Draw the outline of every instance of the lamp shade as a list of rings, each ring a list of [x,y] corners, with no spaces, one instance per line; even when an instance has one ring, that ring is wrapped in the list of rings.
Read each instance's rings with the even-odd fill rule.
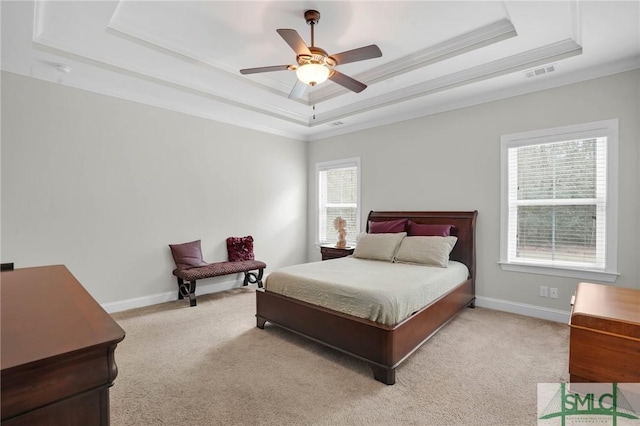
[[[308,63],[301,66],[297,68],[296,73],[298,79],[304,83],[309,85],[314,86],[323,82],[329,77],[330,71],[327,67],[321,64]]]

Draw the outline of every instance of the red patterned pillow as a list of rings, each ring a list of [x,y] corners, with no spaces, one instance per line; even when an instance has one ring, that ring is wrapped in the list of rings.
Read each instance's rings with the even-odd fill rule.
[[[229,261],[234,262],[246,260],[255,260],[253,250],[253,241],[254,241],[252,236],[248,236],[246,237],[230,237],[226,239],[227,245],[228,257]]]

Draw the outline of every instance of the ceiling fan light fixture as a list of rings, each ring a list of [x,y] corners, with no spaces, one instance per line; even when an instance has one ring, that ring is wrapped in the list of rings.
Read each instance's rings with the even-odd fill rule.
[[[327,80],[330,75],[330,71],[329,68],[322,64],[312,63],[308,63],[300,66],[296,69],[296,74],[298,79],[302,82],[309,85],[314,86],[322,83]]]
[[[328,79],[337,84],[355,93],[359,93],[367,87],[364,83],[358,81],[334,69],[335,66],[374,58],[381,57],[383,52],[374,44],[330,55],[323,49],[315,45],[314,28],[320,18],[320,13],[316,10],[307,10],[304,15],[306,22],[311,26],[311,45],[307,46],[296,30],[292,29],[281,28],[276,30],[281,37],[293,50],[296,54],[296,64],[271,66],[241,69],[240,74],[251,74],[287,70],[291,71],[295,70],[298,80],[289,95],[289,99],[300,99],[306,90],[304,84],[312,86],[323,83]]]

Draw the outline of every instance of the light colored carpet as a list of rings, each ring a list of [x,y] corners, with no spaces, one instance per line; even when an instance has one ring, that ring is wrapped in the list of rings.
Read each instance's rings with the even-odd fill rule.
[[[536,425],[536,383],[568,381],[568,325],[479,308],[466,309],[396,370],[396,385],[388,386],[374,380],[371,371],[365,363],[271,325],[262,330],[255,327],[255,289],[241,288],[222,293],[198,297],[198,306],[192,308],[183,300],[120,313],[112,315],[128,334],[115,353],[119,373],[111,390],[111,425],[490,425]]]

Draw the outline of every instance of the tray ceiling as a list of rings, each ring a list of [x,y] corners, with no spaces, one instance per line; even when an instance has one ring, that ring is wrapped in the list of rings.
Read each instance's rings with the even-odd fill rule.
[[[533,91],[640,67],[640,2],[584,1],[543,2],[509,1],[385,1],[254,1],[68,1],[2,2],[2,69],[36,78],[302,140],[313,140]],[[315,44],[332,54],[376,43],[383,53],[383,57],[337,66],[337,70],[369,85],[362,93],[354,93],[330,81],[306,89],[303,98],[294,100],[287,98],[297,78],[294,71],[241,75],[239,69],[295,63],[295,53],[275,31],[279,28],[294,28],[310,46],[310,30],[303,17],[306,9],[318,9],[322,15],[315,29]]]

